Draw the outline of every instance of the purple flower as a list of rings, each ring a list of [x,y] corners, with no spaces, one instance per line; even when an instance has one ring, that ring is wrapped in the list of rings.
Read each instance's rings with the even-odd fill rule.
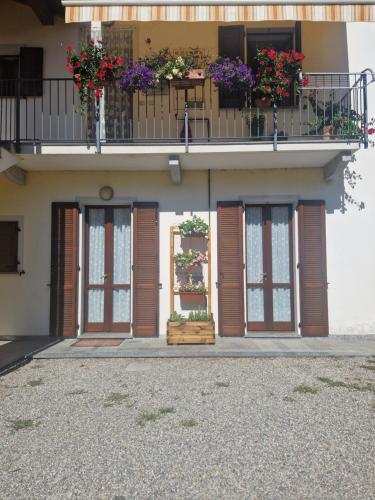
[[[132,94],[139,90],[146,95],[149,90],[154,89],[157,84],[156,71],[141,61],[134,62],[129,60],[126,65],[125,70],[121,73],[118,85],[121,89],[129,94]]]
[[[239,58],[232,60],[225,58],[222,61],[210,64],[208,70],[208,74],[212,79],[215,85],[221,90],[230,93],[238,91],[249,92],[254,83],[254,79],[251,68],[247,67]]]

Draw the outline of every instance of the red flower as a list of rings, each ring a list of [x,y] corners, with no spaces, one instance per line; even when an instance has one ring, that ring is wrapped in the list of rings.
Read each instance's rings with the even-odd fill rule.
[[[271,60],[275,60],[277,57],[277,53],[274,49],[270,49],[268,52],[268,56]]]
[[[74,68],[78,68],[82,66],[81,65],[79,61],[76,61],[74,64]]]
[[[106,62],[102,61],[99,61],[99,66],[104,68],[105,66],[106,68]]]
[[[75,73],[74,76],[74,78],[78,79],[82,76],[78,73]]]
[[[290,93],[289,95],[289,92],[285,91],[284,94],[285,97],[289,97]]]
[[[123,59],[120,55],[117,59],[117,64],[121,66],[123,65]]]
[[[78,89],[81,89],[82,85],[80,82],[76,82],[75,84]]]
[[[282,95],[283,93],[283,91],[282,87],[278,86],[277,85],[276,92],[278,95]]]
[[[114,67],[115,66],[111,63],[110,62],[107,66],[108,69],[113,69]]]
[[[68,44],[65,49],[67,52],[73,52],[74,50],[73,46],[70,44]]]
[[[265,55],[267,54],[267,49],[265,48],[264,47],[261,51],[262,54]]]
[[[271,73],[272,73],[273,70],[272,67],[267,67],[266,70],[266,72]]]
[[[90,80],[87,84],[87,86],[89,89],[93,89],[94,87],[94,83],[91,81]]]
[[[371,135],[375,133],[375,129],[373,128],[369,128],[368,130],[368,134]]]
[[[100,98],[102,93],[101,89],[96,89],[94,93],[95,97],[99,98],[99,96]]]
[[[309,84],[310,82],[309,78],[303,78],[302,82],[302,86],[305,86]]]
[[[70,62],[70,58],[71,57],[67,56],[66,55],[65,60],[68,64]]]
[[[73,68],[71,64],[67,64],[66,67],[66,68],[69,72],[73,72]]]
[[[282,69],[284,66],[285,65],[281,62],[280,61],[277,65],[278,68]]]

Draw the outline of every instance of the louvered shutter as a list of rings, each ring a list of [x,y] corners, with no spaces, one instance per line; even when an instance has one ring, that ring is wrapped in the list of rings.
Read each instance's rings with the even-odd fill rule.
[[[157,203],[146,203],[136,202],[133,207],[133,333],[134,337],[154,337],[158,335],[159,310],[159,238],[158,207]]]
[[[299,201],[298,214],[299,238],[299,253],[300,261],[299,265],[300,277],[300,298],[301,320],[301,332],[303,336],[328,336],[328,329],[327,274],[326,263],[326,241],[325,218],[325,205],[324,201],[313,200]]]
[[[235,26],[219,26],[219,57],[234,59],[238,57],[244,62],[244,46],[245,42],[244,33],[244,26],[240,25]],[[244,100],[244,96],[239,92],[228,93],[220,92],[219,97],[220,108],[238,108],[242,107]]]
[[[218,289],[219,311],[219,334],[222,336],[244,336],[244,287],[243,244],[243,208],[241,202],[218,202],[217,212],[218,252]]]
[[[37,47],[20,47],[20,72],[21,86],[20,93],[22,97],[31,96],[43,96],[43,65],[44,53],[43,48]]]
[[[78,217],[79,209],[77,203],[63,202],[52,203],[51,257],[51,290],[50,313],[50,331],[51,335],[68,337],[76,336],[77,330],[77,298],[78,276]]]
[[[19,230],[17,221],[0,221],[0,273],[16,273],[18,270],[18,236]]]

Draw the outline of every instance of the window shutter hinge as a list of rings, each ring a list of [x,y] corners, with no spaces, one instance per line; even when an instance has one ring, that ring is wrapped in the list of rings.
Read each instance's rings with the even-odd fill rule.
[[[245,269],[246,265],[245,267],[245,263],[243,263],[243,269]]]
[[[297,267],[296,265],[297,269],[300,269],[301,266],[300,263],[297,263]]]
[[[302,324],[300,321],[298,324],[299,329],[300,328],[302,328]]]
[[[77,268],[78,273],[79,272],[81,271],[81,267],[79,265]]]
[[[20,232],[21,232],[21,230],[20,226],[17,226],[17,231]]]
[[[76,326],[76,330],[78,331],[80,327],[80,326],[78,323]]]

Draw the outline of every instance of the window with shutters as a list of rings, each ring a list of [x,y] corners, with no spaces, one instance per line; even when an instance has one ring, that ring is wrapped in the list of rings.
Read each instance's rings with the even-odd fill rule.
[[[252,67],[255,75],[257,71],[257,67],[254,59],[257,54],[257,50],[262,48],[273,49],[277,51],[284,51],[288,52],[293,49],[298,51],[302,50],[301,49],[300,23],[296,23],[295,28],[261,29],[251,29],[247,30],[246,40],[247,48],[247,64]],[[296,100],[295,93],[291,87],[290,92],[290,97],[285,98],[281,106],[290,106],[294,105]],[[293,88],[294,82],[291,85]]]
[[[18,92],[16,80],[21,79],[19,91],[21,97],[36,96],[42,96],[43,92],[43,48],[37,47],[21,47],[18,54],[2,54],[0,45],[0,97],[12,97],[16,96]]]
[[[254,57],[256,56],[258,48],[271,48],[288,51],[294,49],[301,52],[301,22],[296,22],[294,27],[291,28],[247,29],[245,33],[245,26],[241,25],[219,26],[219,57],[234,59],[237,57],[246,62],[253,69],[255,74],[257,69],[254,63]],[[245,96],[236,92],[230,94],[220,93],[220,108],[233,108],[237,107],[241,108],[244,104]],[[294,105],[295,101],[294,92],[290,92],[291,97],[285,100],[282,105],[287,106]]]
[[[19,257],[19,237],[20,231],[19,222],[16,220],[0,220],[0,273],[18,273],[20,264]]]

